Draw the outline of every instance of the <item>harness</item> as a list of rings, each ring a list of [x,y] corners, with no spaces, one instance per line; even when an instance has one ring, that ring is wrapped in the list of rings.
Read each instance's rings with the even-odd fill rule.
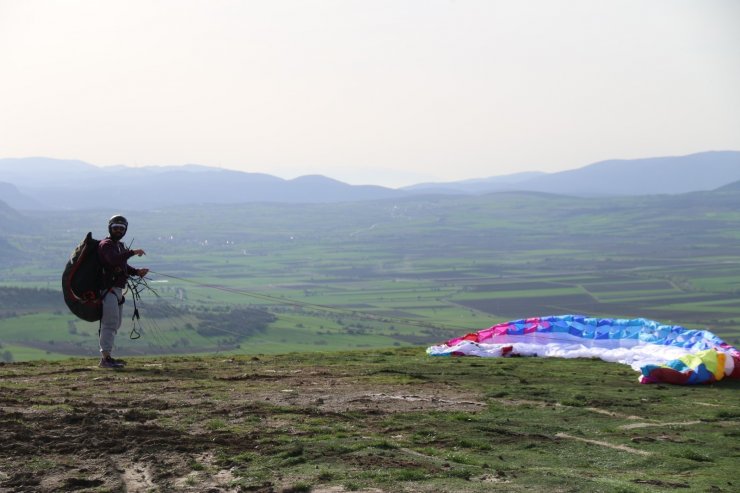
[[[120,300],[114,291],[116,281],[122,272],[120,267],[116,267],[112,272],[104,268],[102,273],[103,293],[100,299],[101,305],[105,298],[109,293],[113,292],[117,299],[118,306],[124,305],[126,299],[125,295],[130,289],[134,305],[134,311],[132,317],[133,326],[130,333],[129,338],[133,340],[140,338],[141,334],[137,327],[137,322],[140,328],[140,314],[137,306],[137,302],[141,297],[141,293],[144,289],[148,289],[156,293],[153,289],[150,288],[144,279],[139,279],[132,282],[128,277],[124,288]],[[122,244],[117,242],[118,253],[120,254],[128,248],[121,249]],[[102,329],[102,317],[99,326],[99,336]]]

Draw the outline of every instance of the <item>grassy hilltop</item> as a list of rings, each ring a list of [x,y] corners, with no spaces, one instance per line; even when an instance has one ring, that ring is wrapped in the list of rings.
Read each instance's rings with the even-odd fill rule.
[[[740,384],[736,381],[693,387],[640,385],[630,367],[593,360],[429,358],[418,348],[406,349],[227,357],[134,357],[125,371],[99,370],[92,359],[3,364],[0,373],[0,491],[52,491],[121,492],[125,491],[400,492],[575,491],[637,492],[672,491],[738,491],[736,467],[740,453]]]
[[[116,211],[29,214],[0,231],[3,254],[0,272],[0,491],[184,491],[339,492],[594,491],[737,491],[740,384],[727,381],[702,387],[641,386],[630,367],[593,360],[430,358],[423,347],[513,318],[570,313],[623,318],[643,317],[693,328],[708,328],[732,344],[740,344],[740,192],[727,190],[677,196],[583,199],[543,194],[497,194],[473,197],[433,197],[344,204],[195,206],[127,214],[132,227],[127,239],[148,253],[131,264],[153,268],[150,282],[160,295],[145,294],[140,303],[141,324],[126,320],[116,342],[129,367],[120,373],[97,369],[96,325],[73,319],[62,302],[58,284],[67,255],[89,230],[101,238],[105,219]],[[139,340],[126,337],[134,327],[143,335]],[[131,316],[130,294],[124,314]]]

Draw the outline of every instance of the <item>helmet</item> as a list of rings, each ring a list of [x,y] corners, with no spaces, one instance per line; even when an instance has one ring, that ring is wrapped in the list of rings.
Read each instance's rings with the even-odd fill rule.
[[[112,235],[112,226],[124,226],[124,235],[128,227],[128,221],[124,216],[120,215],[115,215],[109,219],[108,224],[108,230]]]

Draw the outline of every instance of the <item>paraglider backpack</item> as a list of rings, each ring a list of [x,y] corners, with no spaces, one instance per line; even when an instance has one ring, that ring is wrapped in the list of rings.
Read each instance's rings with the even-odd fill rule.
[[[98,256],[98,247],[100,240],[93,239],[90,231],[80,244],[75,249],[65,267],[62,277],[62,286],[65,303],[74,314],[80,318],[90,322],[99,321],[102,317],[102,296],[101,292],[104,288],[103,275],[103,269]]]

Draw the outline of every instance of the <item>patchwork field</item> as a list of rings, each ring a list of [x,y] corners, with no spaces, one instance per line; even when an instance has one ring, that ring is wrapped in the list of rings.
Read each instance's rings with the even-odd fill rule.
[[[570,313],[619,318],[651,318],[665,323],[712,330],[732,344],[740,343],[740,253],[739,221],[740,194],[712,192],[681,197],[642,197],[589,200],[538,194],[499,194],[475,197],[436,197],[349,204],[291,206],[285,205],[209,206],[129,213],[132,228],[127,241],[148,251],[145,257],[132,260],[132,264],[152,268],[149,284],[158,294],[146,291],[138,304],[143,318],[137,323],[127,319],[117,340],[120,354],[133,355],[214,352],[225,354],[250,354],[427,345],[511,319]],[[74,246],[92,229],[107,213],[84,211],[69,215],[51,213],[29,218],[29,232],[7,236],[14,247],[28,254],[0,269],[0,354],[8,361],[21,361],[41,355],[95,355],[97,326],[76,320],[61,302],[59,283],[63,265]],[[276,319],[259,330],[246,330],[233,311],[247,309],[268,312]],[[130,316],[133,309],[130,295],[125,311]],[[142,337],[129,340],[133,328]]]

